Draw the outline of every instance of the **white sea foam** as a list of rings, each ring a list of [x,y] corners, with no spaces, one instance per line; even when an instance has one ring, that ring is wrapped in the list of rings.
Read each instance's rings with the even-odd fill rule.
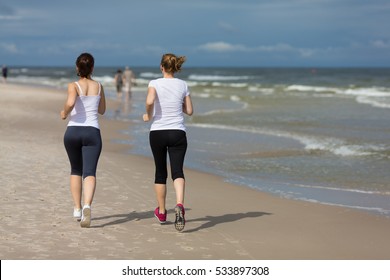
[[[384,100],[378,100],[368,97],[367,97],[360,96],[356,98],[356,100],[357,102],[363,104],[368,104],[374,107],[383,108],[390,108],[390,99],[389,101],[388,99],[386,104]]]
[[[191,74],[193,75],[189,75],[188,78],[189,80],[204,81],[222,81],[241,80],[245,80],[250,79],[250,76],[230,76],[212,75],[205,75]]]
[[[310,86],[303,85],[291,85],[286,88],[287,91],[293,91],[312,92],[328,92],[341,93],[340,89],[331,87]]]
[[[194,93],[191,95],[201,98],[210,98],[211,96],[211,94],[209,93]]]
[[[201,114],[201,115],[205,116],[209,116],[210,115],[224,113],[224,114],[231,113],[236,113],[234,112],[245,110],[249,105],[247,103],[243,102],[241,102],[242,106],[238,108],[232,109],[219,109],[211,110]],[[192,126],[196,126],[196,124],[195,124]]]
[[[147,72],[143,72],[142,74],[141,72],[139,76],[145,78],[150,78],[154,79],[157,78],[161,78],[162,76],[162,74],[160,73]]]
[[[379,152],[386,150],[386,147],[382,147],[368,144],[358,145],[351,145],[340,139],[328,137],[316,137],[304,135],[300,135],[281,131],[246,127],[238,127],[225,125],[211,124],[206,124],[187,124],[190,126],[214,129],[218,129],[242,132],[252,133],[273,136],[282,137],[295,140],[302,144],[307,151],[318,151],[329,152],[342,157],[352,156],[356,157],[373,155]]]
[[[328,92],[340,94],[356,96],[379,97],[390,97],[390,89],[385,88],[381,87],[359,88],[348,88],[326,87],[314,86],[298,85],[291,85],[286,87],[286,91],[290,91],[313,92]]]
[[[103,84],[114,83],[114,77],[106,75],[104,76],[96,76],[93,78],[97,81],[101,82]]]
[[[358,96],[377,97],[390,97],[390,90],[385,88],[379,87],[371,87],[369,88],[364,88],[348,89],[344,91],[343,90],[343,94],[350,95]]]
[[[235,101],[233,102],[237,102],[241,101],[241,98],[240,97],[236,95],[232,95],[231,97],[230,95],[230,100]]]
[[[248,84],[246,83],[232,83],[228,84],[229,87],[238,88],[243,88],[248,86]]]
[[[355,189],[341,188],[329,187],[313,185],[294,184],[294,186],[302,188],[316,189],[329,190],[344,192],[347,192],[361,194],[383,195],[385,195],[389,196],[390,194],[389,192],[371,191]]]
[[[381,108],[390,108],[390,89],[382,87],[356,88],[352,84],[350,88],[319,87],[317,86],[295,85],[291,85],[286,87],[286,91],[301,92],[329,93],[325,96],[327,97],[334,97],[334,94],[345,96],[354,96],[357,103],[372,105],[370,106]],[[325,97],[323,94],[322,93],[321,97]]]

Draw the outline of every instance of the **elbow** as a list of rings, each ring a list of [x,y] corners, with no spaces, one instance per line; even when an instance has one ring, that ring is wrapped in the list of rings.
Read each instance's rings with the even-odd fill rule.
[[[147,108],[150,107],[152,107],[154,104],[154,100],[146,100],[145,104]]]
[[[190,106],[185,106],[184,109],[185,112],[188,116],[192,116],[193,114],[193,107],[191,103]]]
[[[69,101],[68,100],[65,104],[65,107],[69,108],[68,109],[72,110],[75,104],[75,102]]]
[[[67,102],[66,104],[65,102],[64,111],[68,114],[72,111],[74,107],[74,103]]]
[[[106,109],[107,108],[99,108],[98,113],[102,115],[105,113]]]
[[[105,103],[104,105],[99,106],[98,109],[98,113],[102,115],[105,113],[106,109]]]

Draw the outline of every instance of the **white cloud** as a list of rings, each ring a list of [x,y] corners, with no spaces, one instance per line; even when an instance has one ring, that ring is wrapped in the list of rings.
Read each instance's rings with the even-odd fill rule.
[[[20,20],[21,18],[20,16],[10,15],[0,15],[0,20]]]
[[[229,32],[236,32],[237,30],[237,28],[236,28],[232,25],[226,22],[222,21],[221,20],[218,24],[218,27],[223,30]]]
[[[199,46],[198,49],[206,51],[215,52],[223,52],[242,51],[247,51],[247,48],[244,46],[240,44],[235,45],[228,43],[220,41],[221,42],[212,42],[204,44]]]
[[[371,44],[373,47],[382,49],[386,48],[390,48],[390,41],[379,40],[375,40],[371,42]]]
[[[198,49],[209,52],[247,52],[278,53],[284,53],[289,52],[296,53],[303,57],[309,57],[315,54],[319,50],[307,48],[300,48],[294,47],[288,44],[281,43],[274,45],[263,45],[254,47],[250,47],[240,44],[232,44],[225,42],[219,41],[221,42],[210,42],[199,46]]]
[[[12,43],[0,43],[0,50],[4,50],[6,53],[15,54],[19,53],[20,52],[16,45]]]

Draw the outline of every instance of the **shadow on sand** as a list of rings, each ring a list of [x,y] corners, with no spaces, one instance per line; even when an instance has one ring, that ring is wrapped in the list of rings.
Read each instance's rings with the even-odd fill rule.
[[[196,228],[185,230],[184,229],[183,233],[189,233],[198,231],[204,229],[211,228],[219,224],[235,222],[236,221],[248,218],[258,218],[267,215],[272,215],[271,213],[263,212],[248,212],[246,213],[225,214],[220,216],[208,216],[201,218],[187,220],[187,224],[194,222],[204,222],[203,224]],[[122,214],[111,215],[93,218],[92,220],[95,221],[113,220],[99,225],[92,225],[91,228],[102,228],[108,226],[116,225],[129,222],[152,218],[154,215],[153,211],[138,212],[134,211],[133,212]],[[172,214],[175,212],[171,209],[168,213]],[[166,225],[173,224],[172,222],[167,222]],[[190,211],[192,209],[186,209],[186,212]]]
[[[221,216],[207,216],[203,218],[188,220],[187,223],[196,222],[206,222],[204,223],[198,227],[193,229],[186,230],[182,231],[186,233],[195,232],[204,229],[211,228],[219,224],[235,222],[236,221],[248,218],[256,218],[261,217],[265,215],[272,215],[271,213],[263,212],[249,212],[245,213],[225,214]]]

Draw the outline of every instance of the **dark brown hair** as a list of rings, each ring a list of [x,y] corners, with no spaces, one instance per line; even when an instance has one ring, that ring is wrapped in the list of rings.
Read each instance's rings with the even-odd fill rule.
[[[78,71],[77,75],[81,77],[89,77],[92,73],[94,65],[94,59],[92,55],[88,53],[83,53],[77,58],[76,63],[76,64]]]
[[[169,73],[173,74],[173,73],[181,71],[181,67],[184,62],[186,61],[186,57],[184,56],[177,57],[176,55],[168,53],[163,55],[161,61],[161,65],[167,73]]]

